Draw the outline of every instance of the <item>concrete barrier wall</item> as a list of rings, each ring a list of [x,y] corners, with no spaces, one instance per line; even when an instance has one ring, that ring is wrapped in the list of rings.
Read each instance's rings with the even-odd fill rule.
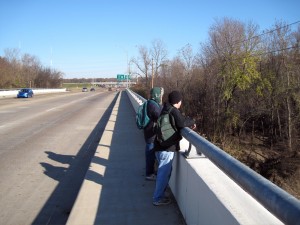
[[[173,164],[173,170],[169,185],[177,201],[179,207],[188,225],[205,224],[226,224],[230,225],[237,224],[261,225],[272,224],[284,224],[272,214],[264,207],[221,170],[204,155],[199,155],[194,147],[191,148],[189,158],[185,157],[190,145],[188,140],[184,138],[181,142],[181,151],[176,154]],[[136,112],[138,106],[145,100],[129,90],[126,90]]]
[[[63,89],[33,89],[33,91],[34,95],[39,94],[56,93],[62,92],[66,92],[66,88],[61,88]],[[2,90],[4,91],[0,91],[0,98],[3,97],[16,97],[18,93],[19,90]]]

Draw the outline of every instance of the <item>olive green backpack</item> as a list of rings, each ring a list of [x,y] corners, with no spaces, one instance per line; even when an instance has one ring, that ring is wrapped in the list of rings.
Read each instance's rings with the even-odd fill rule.
[[[169,147],[173,145],[178,143],[182,138],[181,134],[180,136],[180,131],[177,130],[174,117],[169,113],[172,111],[173,107],[171,107],[168,111],[167,113],[161,114],[157,121],[156,128],[156,135],[157,133],[156,139],[160,146],[165,147]]]

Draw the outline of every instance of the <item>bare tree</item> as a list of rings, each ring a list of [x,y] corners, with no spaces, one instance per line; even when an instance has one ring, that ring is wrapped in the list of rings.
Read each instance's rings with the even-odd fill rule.
[[[178,57],[182,63],[183,69],[182,73],[183,79],[181,80],[182,86],[183,91],[186,92],[185,97],[189,97],[188,96],[192,97],[191,94],[193,94],[189,91],[190,89],[190,85],[192,82],[192,76],[194,64],[195,56],[194,56],[192,47],[189,43],[182,48],[180,50],[178,53]]]
[[[61,72],[48,68],[43,68],[40,63],[37,57],[26,54],[20,57],[20,51],[17,49],[5,49],[5,57],[3,58],[0,57],[0,87],[5,88],[35,87],[49,87],[54,88],[60,86],[63,75]]]
[[[154,78],[158,78],[159,76],[159,69],[164,66],[165,66],[164,61],[166,61],[167,57],[167,51],[165,47],[164,48],[164,43],[160,40],[157,39],[152,42],[152,48],[149,49],[145,46],[139,46],[138,48],[139,56],[136,58],[132,58],[131,61],[137,69],[137,72],[138,76],[144,77],[146,82],[146,87],[150,89],[150,79],[148,78],[151,78],[151,86],[152,86],[155,80]]]
[[[0,57],[0,88],[10,88],[12,85],[12,73],[11,75],[12,68],[11,64],[4,58]]]
[[[22,60],[22,73],[25,86],[31,87],[33,86],[33,82],[39,71],[41,67],[41,65],[38,59],[34,56],[32,56],[28,54],[24,54],[22,57],[21,62]]]
[[[265,74],[271,85],[269,93],[269,103],[271,111],[271,118],[272,118],[270,130],[270,140],[276,140],[276,130],[278,130],[280,139],[283,140],[286,136],[288,149],[292,152],[293,146],[293,136],[297,133],[293,125],[297,123],[296,119],[293,115],[297,107],[299,107],[299,103],[297,103],[296,91],[299,86],[299,66],[295,60],[297,57],[297,48],[293,49],[297,44],[297,37],[296,33],[292,33],[290,26],[283,22],[276,22],[274,26],[271,30],[266,30],[269,34],[265,39],[266,51],[269,53],[264,57],[267,59],[265,65],[266,69]],[[299,57],[299,50],[298,55]]]
[[[5,49],[4,52],[4,56],[7,60],[9,62],[13,64],[17,64],[19,62],[20,54],[20,50],[15,48],[13,49]]]
[[[22,86],[21,70],[20,55],[20,50],[18,49],[6,49],[4,51],[5,53],[5,57],[10,64],[10,69],[7,74],[10,78],[12,82],[12,87],[18,87]]]
[[[149,74],[151,66],[151,57],[149,51],[146,46],[139,46],[138,48],[139,54],[138,58],[132,58],[131,61],[134,64],[138,71],[136,73],[140,76],[145,77],[146,83],[146,87],[149,87]]]
[[[157,39],[152,42],[151,56],[152,58],[151,68],[152,66],[152,74],[154,81],[155,82],[156,82],[156,78],[158,78],[159,74],[158,72],[160,68],[161,68],[168,65],[166,63],[165,65],[166,58],[167,60],[167,55],[168,53],[163,42],[161,40]]]
[[[217,112],[216,116],[215,131],[217,136],[221,137],[221,142],[225,142],[227,133],[232,134],[241,126],[243,118],[240,110],[243,104],[242,99],[246,99],[250,90],[258,90],[261,85],[261,77],[259,72],[256,67],[259,57],[255,56],[258,46],[258,40],[254,38],[257,31],[257,27],[250,24],[248,26],[236,20],[225,18],[222,20],[217,20],[209,31],[209,38],[208,43],[202,45],[202,53],[204,56],[200,58],[205,69],[213,79],[210,80],[214,84],[211,88],[216,93],[212,93],[215,98],[214,103],[215,110],[212,112]]]

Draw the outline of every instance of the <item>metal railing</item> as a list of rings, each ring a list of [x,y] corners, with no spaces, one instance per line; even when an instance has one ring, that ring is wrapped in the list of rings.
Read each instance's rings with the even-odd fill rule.
[[[198,151],[202,153],[231,178],[274,215],[284,223],[293,225],[300,224],[300,201],[254,171],[219,148],[199,135],[195,132],[188,128],[181,129],[182,136],[195,146]]]
[[[265,207],[269,211],[285,224],[296,225],[300,225],[300,201],[296,198],[274,184],[251,169],[222,150],[189,128],[183,128],[181,131],[181,135],[196,148],[197,154],[203,154],[238,184],[242,188]],[[137,103],[140,104],[146,100],[135,93],[130,91],[134,96]]]

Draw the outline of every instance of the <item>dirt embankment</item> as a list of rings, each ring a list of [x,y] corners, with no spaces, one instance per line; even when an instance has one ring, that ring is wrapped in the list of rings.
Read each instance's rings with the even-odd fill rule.
[[[295,197],[300,199],[300,152],[295,151],[291,152],[287,151],[283,146],[277,146],[276,148],[270,149],[266,147],[260,143],[256,143],[255,145],[251,144],[248,142],[243,142],[239,141],[239,145],[235,144],[233,145],[237,147],[224,148],[227,152],[263,176]]]

